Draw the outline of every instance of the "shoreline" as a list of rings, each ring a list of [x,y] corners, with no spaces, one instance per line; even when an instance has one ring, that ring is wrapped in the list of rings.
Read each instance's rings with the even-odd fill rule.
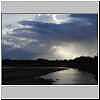
[[[68,70],[70,68],[72,67],[65,68],[67,67],[65,67],[61,68],[63,67],[52,67],[46,68],[44,67],[43,69],[43,67],[39,69],[39,67],[35,68],[33,68],[31,67],[30,69],[26,68],[27,69],[19,68],[20,67],[16,68],[10,69],[12,68],[8,69],[10,68],[6,69],[3,69],[2,82],[3,85],[52,85],[53,80],[40,78],[39,76],[45,75],[51,73],[63,70]],[[87,71],[82,70],[77,68],[73,68],[71,69],[76,69],[80,71],[87,72],[91,74],[93,74]]]

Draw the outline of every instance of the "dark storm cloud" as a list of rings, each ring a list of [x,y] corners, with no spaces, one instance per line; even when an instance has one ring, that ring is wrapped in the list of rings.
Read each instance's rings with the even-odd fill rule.
[[[39,34],[38,35],[38,37],[37,38],[42,41],[51,42],[55,41],[62,42],[73,42],[90,41],[91,39],[95,39],[94,40],[98,37],[96,36],[97,32],[97,23],[96,21],[97,19],[93,17],[93,19],[90,17],[95,15],[92,15],[88,16],[90,15],[87,16],[87,14],[84,19],[84,15],[80,15],[83,17],[77,16],[76,15],[72,23],[55,24],[47,23],[40,22],[26,21],[21,21],[20,24],[24,25],[28,25],[33,27],[29,29],[30,31],[31,32],[24,31],[23,33],[23,29],[24,30],[27,28],[19,29],[14,30],[14,33],[15,31],[17,36],[22,36],[22,37],[27,35],[29,37],[33,37],[31,38],[35,37],[34,34],[35,33]]]
[[[97,50],[97,30],[97,15],[93,14],[72,14],[70,17],[72,18],[70,23],[65,22],[60,24],[53,23],[49,23],[36,21],[26,21],[28,20],[17,22],[21,25],[25,26],[29,26],[29,28],[25,28],[27,27],[13,29],[13,33],[15,33],[10,35],[13,37],[18,37],[16,38],[14,38],[18,40],[15,41],[21,41],[17,43],[21,45],[18,47],[20,48],[13,48],[9,50],[7,50],[9,47],[7,44],[5,49],[4,47],[4,51],[3,54],[4,58],[8,58],[25,59],[32,59],[41,57],[52,58],[56,58],[52,53],[52,51],[50,51],[51,47],[56,45],[60,45],[63,43],[65,44],[62,46],[66,46],[66,44],[70,43],[74,45],[74,43],[79,44],[82,46],[76,51],[81,51],[79,53],[80,57],[82,55],[84,50],[83,51],[80,49],[84,49],[88,52],[86,53],[91,56],[91,51],[93,51],[92,53],[96,52]],[[46,15],[43,19],[47,19]],[[20,42],[26,42],[25,44]],[[23,38],[25,38],[26,40],[24,41]],[[18,39],[19,36],[19,38],[21,38],[23,39]],[[40,20],[39,17],[38,20]],[[91,45],[92,42],[92,47]],[[14,41],[13,39],[12,41]],[[24,45],[26,44],[28,45]],[[77,53],[79,52],[75,52]],[[50,18],[49,19],[50,21]]]

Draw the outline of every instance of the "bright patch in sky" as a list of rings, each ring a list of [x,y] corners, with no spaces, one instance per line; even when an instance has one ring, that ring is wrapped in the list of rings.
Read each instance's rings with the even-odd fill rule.
[[[68,47],[67,49],[67,47],[59,46],[53,46],[52,48],[54,51],[55,57],[57,55],[59,59],[72,59],[76,57],[77,57],[77,56],[74,51],[73,49]],[[74,55],[73,56],[73,54],[74,54]]]
[[[69,14],[65,16],[66,15],[60,15],[54,14],[52,15],[53,21],[54,23],[59,24],[67,22],[67,23],[70,22],[71,18],[70,19],[70,14]]]

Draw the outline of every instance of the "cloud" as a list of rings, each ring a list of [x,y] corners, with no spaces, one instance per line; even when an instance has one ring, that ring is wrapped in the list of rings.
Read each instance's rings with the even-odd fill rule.
[[[39,41],[35,39],[30,39],[23,37],[24,38],[12,36],[6,36],[8,37],[4,37],[3,40],[2,40],[4,45],[8,45],[12,47],[10,48],[23,48],[30,44],[31,43],[35,43]]]
[[[5,58],[16,59],[34,59],[38,58],[57,59],[68,59],[73,58],[84,55],[93,56],[97,54],[97,15],[95,14],[50,14],[35,14],[31,15],[19,15],[13,15],[16,16],[16,23],[12,23],[12,24],[5,21],[4,24],[2,36],[3,53],[3,57]],[[10,19],[11,21],[11,18],[7,16],[9,20]],[[23,52],[25,52],[25,55],[23,55]],[[20,53],[18,56],[17,54],[20,52]],[[6,18],[5,16],[4,20]],[[18,16],[18,21],[17,19]]]

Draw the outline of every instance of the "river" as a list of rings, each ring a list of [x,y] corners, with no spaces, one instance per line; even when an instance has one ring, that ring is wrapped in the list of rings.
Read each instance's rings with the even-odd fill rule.
[[[93,74],[87,72],[81,71],[80,71],[76,69],[69,68],[69,69],[62,70],[60,71],[54,72],[44,75],[40,76],[41,78],[50,80],[54,81],[51,83],[54,85],[94,85],[92,84],[96,85],[97,83],[95,79]]]

